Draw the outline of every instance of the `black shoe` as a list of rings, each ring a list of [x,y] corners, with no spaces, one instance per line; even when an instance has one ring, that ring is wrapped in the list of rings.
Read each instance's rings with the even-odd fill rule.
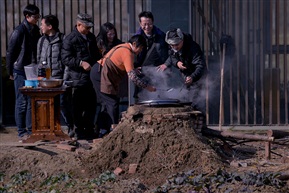
[[[71,138],[73,138],[75,136],[75,132],[72,130],[68,132],[68,136]]]
[[[76,132],[73,138],[76,140],[81,140],[86,139],[85,135],[82,134],[78,134]]]
[[[95,138],[97,138],[97,134],[95,133],[93,129],[86,131],[85,135],[87,140],[97,139]]]
[[[100,129],[98,137],[101,138],[103,138],[106,134],[110,133],[105,129]]]
[[[73,138],[77,140],[80,140],[85,139],[86,135],[85,137],[85,130],[82,128],[75,128],[74,131],[74,137]]]

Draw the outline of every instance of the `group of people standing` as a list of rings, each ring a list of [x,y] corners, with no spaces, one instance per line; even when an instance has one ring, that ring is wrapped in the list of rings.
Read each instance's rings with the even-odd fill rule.
[[[119,88],[122,81],[126,78],[130,80],[141,89],[153,92],[157,91],[149,74],[143,74],[149,78],[145,80],[140,76],[140,69],[146,66],[154,67],[161,72],[165,72],[172,68],[178,69],[184,77],[183,85],[192,86],[202,77],[206,70],[204,56],[198,44],[192,40],[191,35],[183,33],[180,29],[174,29],[165,33],[155,26],[153,14],[148,11],[144,11],[139,14],[139,21],[140,27],[135,34],[126,43],[119,40],[115,26],[108,22],[102,25],[96,37],[90,30],[94,25],[91,15],[84,13],[77,14],[75,27],[70,34],[65,35],[59,31],[59,22],[56,16],[50,15],[42,17],[40,29],[36,24],[41,17],[38,6],[30,4],[23,11],[25,18],[21,24],[13,31],[10,38],[7,51],[7,69],[11,79],[14,83],[16,97],[15,114],[15,119],[18,130],[18,136],[20,140],[26,139],[31,133],[31,106],[29,97],[22,94],[18,89],[24,85],[25,78],[24,67],[32,63],[39,64],[45,60],[52,70],[51,78],[59,78],[72,81],[72,93],[64,93],[61,97],[61,112],[67,126],[69,136],[78,139],[88,139],[100,137],[110,132],[111,126],[119,122]],[[97,103],[101,104],[101,109],[95,122],[96,107]],[[95,125],[97,125],[98,132],[96,132]]]

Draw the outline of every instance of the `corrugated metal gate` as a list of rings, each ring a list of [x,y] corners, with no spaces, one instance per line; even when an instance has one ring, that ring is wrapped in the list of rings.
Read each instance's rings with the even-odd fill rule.
[[[107,21],[114,23],[118,31],[119,38],[125,41],[135,32],[138,25],[137,14],[143,10],[153,10],[158,26],[162,26],[162,22],[178,24],[178,11],[174,10],[176,4],[182,4],[182,9],[187,10],[189,15],[181,19],[182,25],[187,24],[190,33],[201,46],[205,53],[210,74],[207,87],[207,124],[212,125],[219,123],[220,91],[220,54],[220,39],[223,34],[229,35],[232,41],[227,44],[224,72],[223,109],[222,123],[226,125],[288,125],[289,69],[288,65],[289,57],[289,32],[289,20],[287,12],[289,8],[289,1],[283,0],[166,0],[152,1],[148,0],[0,0],[1,22],[1,55],[5,56],[7,41],[14,27],[18,25],[23,19],[22,10],[29,3],[34,3],[41,9],[41,15],[56,14],[60,21],[60,30],[68,35],[72,29],[78,12],[87,12],[93,16],[95,24],[93,31],[96,35],[101,24]],[[164,17],[158,15],[158,9],[160,13],[165,9],[169,9],[169,14]],[[5,106],[3,112],[10,112]],[[0,102],[0,109],[4,106]],[[163,27],[163,31],[169,30]],[[7,90],[3,90],[4,95]]]
[[[288,46],[289,38],[289,18],[287,12],[289,9],[289,2],[282,0],[245,0],[241,1],[237,0],[228,1],[224,0],[209,0],[201,1],[195,0],[192,4],[193,17],[192,23],[196,25],[192,28],[193,32],[205,49],[208,62],[208,67],[211,73],[217,75],[209,81],[208,107],[209,113],[207,117],[210,124],[219,124],[219,102],[219,98],[213,95],[210,88],[212,81],[219,82],[220,68],[221,61],[216,61],[216,58],[220,58],[220,39],[223,33],[232,37],[232,42],[228,41],[226,52],[224,72],[224,85],[223,94],[224,114],[222,118],[223,123],[229,125],[288,125],[289,116],[288,113],[289,106],[288,102],[289,88],[289,68],[288,64],[289,54]],[[214,91],[219,91],[221,87],[217,86]],[[218,92],[216,96],[221,96]]]

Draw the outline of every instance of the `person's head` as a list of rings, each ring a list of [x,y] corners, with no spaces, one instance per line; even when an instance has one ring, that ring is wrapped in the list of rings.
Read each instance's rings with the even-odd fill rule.
[[[146,41],[144,37],[140,35],[135,35],[131,37],[128,42],[132,45],[132,49],[135,54],[139,54],[142,50],[145,46],[146,48]]]
[[[166,35],[165,40],[170,46],[174,51],[180,51],[183,46],[183,40],[184,36],[182,32],[179,28],[178,28],[171,30],[167,31]]]
[[[59,22],[58,18],[54,15],[47,15],[43,17],[41,21],[41,25],[40,28],[43,34],[50,35],[52,35],[59,31]]]
[[[148,11],[144,11],[142,12],[138,15],[139,19],[139,22],[140,26],[146,35],[152,35],[153,26],[154,22],[154,18],[152,12]]]
[[[24,8],[23,13],[24,16],[28,22],[29,23],[33,25],[36,25],[38,21],[41,16],[39,10],[39,9],[36,5],[32,4],[29,4]]]
[[[84,13],[79,13],[77,16],[76,21],[76,25],[77,29],[80,33],[85,35],[89,33],[91,28],[92,28],[94,24],[93,23],[92,17],[88,14]]]
[[[118,37],[117,36],[117,31],[115,27],[112,23],[108,22],[104,23],[100,28],[100,31],[97,37],[101,38],[104,42],[105,45],[111,44],[115,41],[116,41]]]

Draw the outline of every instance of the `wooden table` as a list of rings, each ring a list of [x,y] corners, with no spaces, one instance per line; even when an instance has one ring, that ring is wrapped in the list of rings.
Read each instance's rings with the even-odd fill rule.
[[[64,93],[69,87],[63,86],[58,88],[43,88],[39,87],[35,88],[26,88],[24,87],[19,89],[22,93],[31,97],[32,124],[32,135],[28,139],[23,142],[30,143],[41,140],[61,140],[70,139],[69,136],[62,132],[61,128],[60,119],[60,94]]]

